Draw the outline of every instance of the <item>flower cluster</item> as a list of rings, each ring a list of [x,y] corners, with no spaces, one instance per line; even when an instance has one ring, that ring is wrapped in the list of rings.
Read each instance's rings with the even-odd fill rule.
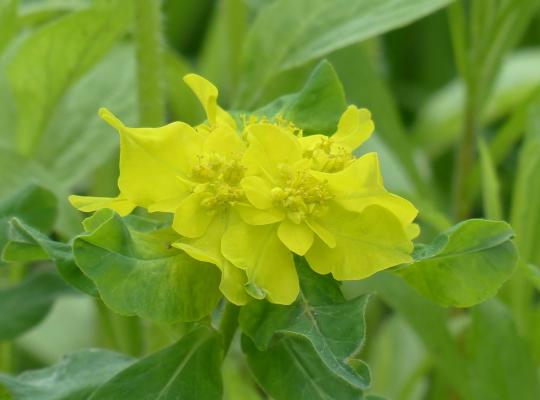
[[[106,109],[100,110],[100,116],[120,133],[120,158],[119,195],[113,198],[70,196],[70,202],[85,213],[108,207],[125,216],[138,206],[150,211],[174,213],[173,228],[180,236],[173,245],[198,260],[215,264],[222,272],[220,290],[234,304],[244,304],[251,298],[266,298],[273,303],[290,304],[298,297],[299,284],[292,253],[305,257],[312,269],[321,274],[331,273],[338,280],[362,279],[376,272],[411,260],[412,240],[419,232],[413,221],[418,211],[410,202],[384,190],[376,152],[356,158],[353,153],[375,130],[369,111],[350,105],[341,117],[333,136],[316,135],[303,136],[302,130],[280,117],[266,118],[250,116],[239,122],[217,104],[218,89],[199,75],[189,74],[183,79],[194,92],[206,110],[207,122],[195,127],[178,121],[159,128],[129,128]]]

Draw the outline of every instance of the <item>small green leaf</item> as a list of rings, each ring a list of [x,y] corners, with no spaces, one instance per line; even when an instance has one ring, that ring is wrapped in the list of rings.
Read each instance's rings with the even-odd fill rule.
[[[172,247],[171,243],[177,240],[177,235],[170,228],[151,231],[141,231],[127,225],[123,219],[109,210],[100,210],[93,218],[101,223],[92,232],[75,237],[73,248],[76,263],[87,276],[94,281],[104,302],[113,310],[124,315],[134,315],[153,320],[170,323],[180,321],[196,321],[210,314],[220,298],[219,286],[220,272],[214,265],[194,260],[182,251]]]
[[[332,65],[326,61],[322,61],[312,72],[301,91],[295,94],[283,96],[258,110],[254,113],[266,116],[280,115],[308,133],[319,133],[330,134],[336,131],[339,119],[346,107],[346,100],[342,85]]]
[[[31,276],[21,283],[17,285],[0,289],[0,340],[7,340],[15,338],[40,322],[47,314],[56,298],[63,293],[66,293],[69,289],[61,279],[56,274],[50,273],[39,273]]]
[[[243,341],[244,349],[248,355],[248,362],[258,380],[271,395],[278,399],[300,398],[311,399],[326,399],[336,385],[335,398],[356,398],[369,384],[369,370],[366,365],[355,359],[355,354],[359,351],[365,336],[364,314],[368,296],[359,297],[349,301],[345,300],[339,288],[339,284],[329,276],[321,276],[312,271],[303,260],[297,260],[297,266],[300,276],[301,292],[296,302],[289,306],[276,305],[263,301],[251,302],[243,308],[240,315],[240,324],[245,335]],[[274,366],[268,369],[264,364]]]
[[[514,234],[511,228],[506,222],[483,220],[467,220],[457,225],[440,235],[429,245],[418,247],[414,253],[415,262],[399,271],[408,283],[430,299],[443,306],[467,307],[481,302],[494,295],[513,272],[517,262],[518,256],[515,244],[511,240]]]
[[[74,261],[72,251],[71,245],[65,243],[54,241],[42,233],[19,220],[15,218],[10,221],[9,240],[4,249],[2,256],[3,260],[9,262],[22,262],[36,260],[50,260],[54,261],[61,276],[70,284],[76,288],[92,296],[98,297],[97,289],[94,284],[88,277],[83,274]]]
[[[221,366],[223,358],[222,338],[214,331],[205,327],[201,327],[182,337],[177,343],[158,352],[145,357],[119,373],[95,391],[88,400],[148,399],[171,400],[175,399],[190,400],[218,400],[222,398]]]
[[[49,232],[52,228],[56,218],[57,212],[57,202],[55,196],[49,191],[36,185],[29,185],[17,191],[10,196],[0,199],[0,253],[6,244],[8,239],[8,226],[9,221],[12,217],[16,217],[37,228],[45,232]]]
[[[469,381],[470,399],[510,400],[519,399],[539,399],[540,395],[535,363],[526,342],[519,335],[509,310],[501,303],[494,299],[475,307],[472,312],[472,322],[465,340]]]
[[[63,357],[57,364],[43,369],[25,372],[15,377],[0,374],[0,398],[4,399],[1,390],[3,388],[12,395],[13,399],[22,400],[86,400],[91,393],[101,384],[132,363],[133,358],[106,350],[92,349],[72,353]]]
[[[278,0],[263,9],[257,16],[247,36],[243,51],[242,67],[244,80],[237,97],[240,101],[239,105],[248,108],[257,102],[271,78],[280,72],[299,66],[344,47],[402,26],[431,13],[448,4],[451,0],[418,0],[413,2],[406,0],[384,0],[373,2],[368,2],[361,0]]]

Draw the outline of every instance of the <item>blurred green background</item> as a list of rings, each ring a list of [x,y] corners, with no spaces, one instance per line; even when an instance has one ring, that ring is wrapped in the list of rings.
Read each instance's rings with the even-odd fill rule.
[[[63,241],[80,232],[82,216],[67,204],[67,194],[116,195],[118,136],[97,116],[98,107],[107,107],[129,125],[155,126],[175,119],[197,124],[204,119],[203,109],[182,81],[182,75],[193,71],[211,80],[220,90],[219,103],[225,109],[252,110],[282,95],[298,91],[315,65],[324,57],[332,63],[343,84],[349,102],[372,110],[377,132],[361,151],[379,151],[387,188],[412,200],[420,208],[421,241],[428,241],[455,222],[473,216],[511,221],[522,255],[521,268],[501,292],[496,303],[490,305],[489,318],[474,319],[475,310],[443,310],[412,293],[413,302],[400,304],[400,288],[393,293],[375,281],[346,284],[344,289],[349,296],[366,291],[380,291],[368,308],[368,338],[362,356],[372,368],[373,392],[398,400],[459,399],[459,391],[445,369],[445,342],[452,340],[470,357],[472,379],[494,388],[477,392],[493,394],[477,400],[522,399],[519,386],[537,385],[540,356],[540,310],[538,303],[540,252],[540,4],[539,0],[383,1],[293,0],[167,0],[161,1],[53,0],[0,0],[0,197],[8,197],[32,181],[54,192],[59,202],[58,219],[51,232]],[[9,367],[13,373],[54,363],[64,353],[87,347],[106,347],[138,354],[137,339],[121,336],[139,328],[141,321],[113,315],[94,299],[74,293],[61,293],[45,300],[40,323],[15,340]],[[234,352],[225,366],[226,393],[231,400],[264,398],[245,370],[239,352]],[[143,351],[148,352],[171,341],[173,328],[146,324],[154,339]],[[17,274],[0,266],[4,287]]]

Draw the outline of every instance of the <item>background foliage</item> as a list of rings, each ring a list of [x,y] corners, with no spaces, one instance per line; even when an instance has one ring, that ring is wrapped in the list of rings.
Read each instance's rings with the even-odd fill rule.
[[[0,0],[0,368],[0,399],[116,399],[129,393],[129,398],[276,399],[419,399],[539,399],[540,350],[540,84],[540,2],[536,0],[162,0]],[[279,111],[306,130],[330,133],[347,102],[371,109],[377,130],[363,151],[379,151],[387,188],[412,200],[419,207],[422,233],[413,264],[341,287],[328,276],[321,280],[300,262],[301,297],[290,307],[254,302],[232,316],[222,309],[217,288],[220,276],[215,268],[203,264],[205,278],[200,287],[189,286],[189,276],[202,268],[177,249],[160,250],[167,237],[166,222],[141,214],[123,219],[105,209],[87,221],[67,204],[67,194],[116,195],[118,137],[97,116],[97,109],[105,105],[129,125],[155,126],[175,119],[198,124],[204,117],[201,109],[180,78],[195,71],[217,84],[222,107],[271,115]],[[211,327],[230,317],[239,319],[241,335]],[[167,287],[171,274],[179,278],[174,287]]]

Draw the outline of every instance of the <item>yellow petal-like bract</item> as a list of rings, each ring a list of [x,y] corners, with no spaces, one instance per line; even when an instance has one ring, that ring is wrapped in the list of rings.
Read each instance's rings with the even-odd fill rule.
[[[241,305],[254,298],[281,304],[291,304],[299,294],[299,283],[293,255],[304,256],[313,270],[321,274],[331,273],[338,280],[362,279],[384,269],[411,261],[412,240],[420,231],[414,221],[418,210],[408,201],[384,189],[377,155],[371,152],[357,159],[353,152],[369,138],[375,128],[369,111],[351,105],[344,112],[332,136],[316,134],[304,137],[301,130],[279,116],[268,118],[248,116],[240,124],[217,104],[218,89],[202,77],[190,73],[183,79],[200,101],[207,115],[207,122],[195,127],[177,121],[159,128],[129,128],[105,108],[100,111],[100,116],[120,133],[120,158],[119,195],[113,198],[70,196],[70,202],[85,213],[108,207],[126,216],[136,207],[146,208],[150,212],[174,213],[172,228],[178,233],[178,240],[172,245],[198,260],[215,264],[222,274],[220,289],[229,301]]]

